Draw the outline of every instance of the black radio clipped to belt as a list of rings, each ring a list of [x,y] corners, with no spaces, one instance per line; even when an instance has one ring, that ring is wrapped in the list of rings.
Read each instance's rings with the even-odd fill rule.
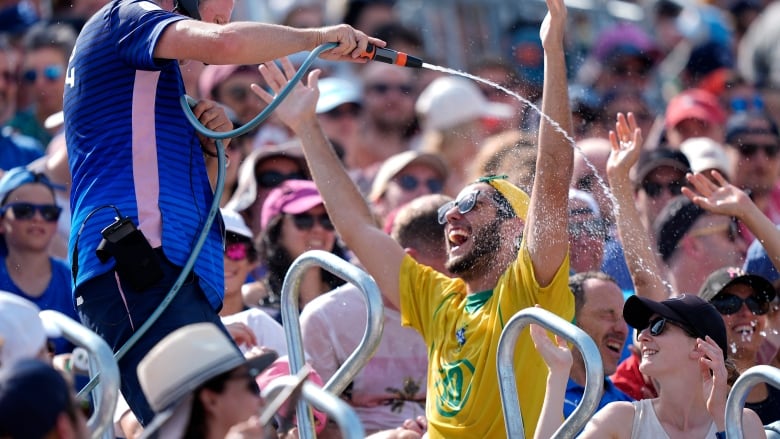
[[[163,278],[161,263],[157,254],[146,239],[142,232],[138,229],[129,217],[116,218],[116,220],[100,232],[103,238],[96,250],[97,257],[104,263],[113,257],[116,263],[116,271],[120,279],[124,282],[128,282],[135,290],[142,291],[148,289]]]

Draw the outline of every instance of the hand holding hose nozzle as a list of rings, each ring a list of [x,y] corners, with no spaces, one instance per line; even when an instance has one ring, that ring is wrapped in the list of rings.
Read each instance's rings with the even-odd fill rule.
[[[405,67],[421,68],[423,64],[422,60],[408,54],[390,49],[377,47],[369,43],[365,51],[361,56],[370,60],[378,61]]]

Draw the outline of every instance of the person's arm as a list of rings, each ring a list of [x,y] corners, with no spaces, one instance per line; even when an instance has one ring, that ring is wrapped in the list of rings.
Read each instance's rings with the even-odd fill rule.
[[[608,404],[592,416],[585,426],[582,432],[577,438],[580,439],[593,439],[622,438],[631,437],[633,426],[633,419],[635,411],[632,402],[618,401]]]
[[[571,114],[568,97],[566,67],[564,52],[564,32],[566,25],[566,8],[563,0],[547,0],[548,12],[541,26],[540,33],[545,55],[543,93],[541,111],[560,126],[555,128],[545,117],[541,117],[538,139],[538,147],[535,182],[533,186],[524,237],[533,265],[536,279],[541,286],[547,286],[558,271],[568,252],[568,234],[562,232],[568,229],[568,189],[573,167],[573,146],[566,133],[572,133]]]
[[[382,40],[371,38],[347,25],[340,25],[321,28],[301,29],[273,24],[253,22],[239,22],[224,24],[215,24],[189,19],[176,21],[165,28],[154,50],[154,57],[162,59],[198,60],[208,64],[257,64],[269,61],[301,51],[309,51],[325,43],[335,42],[339,45],[333,49],[323,52],[320,58],[339,61],[361,61],[360,54],[364,52],[369,42],[382,48],[386,45]]]
[[[630,168],[636,164],[642,148],[642,134],[636,123],[633,114],[629,113],[627,118],[620,112],[617,118],[616,131],[610,131],[609,136],[612,149],[607,163],[607,175],[610,187],[615,198],[617,210],[616,214],[617,228],[624,251],[624,255],[635,289],[636,295],[658,301],[668,298],[670,294],[659,275],[660,271],[652,245],[642,223],[635,205],[633,186],[629,176]]]
[[[405,255],[404,249],[388,235],[379,229],[370,208],[346,171],[320,127],[314,110],[319,94],[317,86],[319,70],[309,73],[307,84],[300,83],[285,101],[276,109],[276,114],[300,138],[311,174],[323,198],[327,211],[339,234],[351,251],[355,254],[366,271],[373,276],[382,293],[396,308],[400,310],[399,275],[401,263]],[[266,63],[259,68],[269,87],[275,92],[282,88],[295,72],[290,60],[282,59],[283,72],[273,63]],[[253,83],[252,90],[268,103],[272,96]]]
[[[536,349],[540,353],[548,368],[548,373],[545,397],[534,436],[535,439],[550,438],[560,426],[563,419],[563,410],[566,388],[573,360],[571,352],[564,338],[556,335],[557,345],[552,342],[544,328],[535,324],[530,324],[530,333]]]
[[[717,171],[710,171],[715,182],[702,173],[686,176],[693,188],[683,188],[683,193],[698,206],[712,213],[735,217],[741,221],[762,244],[768,256],[776,268],[780,271],[780,232],[772,222],[755,204],[746,193],[730,183]]]

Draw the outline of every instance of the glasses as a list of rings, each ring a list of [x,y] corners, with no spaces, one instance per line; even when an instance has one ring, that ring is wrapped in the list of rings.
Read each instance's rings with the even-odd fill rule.
[[[353,103],[351,104],[346,104],[340,105],[333,109],[322,114],[333,119],[339,119],[347,117],[352,118],[356,118],[360,115],[361,111],[361,106]]]
[[[773,158],[777,156],[778,152],[780,152],[780,145],[774,144],[740,144],[735,147],[739,150],[740,154],[746,157],[751,157],[755,155],[759,150],[763,150],[765,155],[769,158]]]
[[[373,92],[377,94],[386,94],[392,91],[395,91],[405,95],[411,94],[413,90],[413,86],[406,84],[396,84],[378,83],[374,83],[376,84],[371,84],[366,87],[368,91]]]
[[[438,220],[439,224],[446,224],[446,214],[454,207],[458,207],[458,212],[462,215],[468,213],[475,207],[478,197],[481,191],[477,190],[465,195],[459,199],[446,203],[438,209]],[[507,200],[497,192],[491,197],[496,204],[497,212],[497,216],[501,218],[511,218],[515,216],[513,209]]]
[[[251,243],[247,242],[234,242],[232,243],[227,243],[225,249],[225,255],[229,260],[236,261],[241,261],[247,259],[249,256]]]
[[[228,381],[239,380],[246,380],[246,390],[254,395],[260,395],[261,391],[255,379],[251,374],[247,373],[243,373],[237,375],[231,376],[227,378]]]
[[[307,178],[300,172],[296,172],[285,174],[275,171],[266,171],[257,175],[256,180],[259,187],[270,189],[278,186],[285,181],[290,180],[304,180]]]
[[[0,212],[4,215],[8,210],[12,211],[15,219],[20,220],[28,220],[33,218],[38,211],[43,219],[48,222],[55,222],[59,219],[62,209],[61,207],[53,204],[46,204],[42,205],[22,202],[6,204]]]
[[[237,101],[244,102],[250,95],[249,91],[246,87],[242,86],[235,86],[229,88],[225,90],[226,95],[232,99]]]
[[[652,198],[656,198],[660,196],[663,190],[667,191],[674,196],[682,194],[681,190],[684,185],[682,182],[678,181],[664,184],[655,182],[646,181],[641,184],[642,189],[646,192],[648,196]]]
[[[405,191],[412,191],[417,189],[423,183],[431,193],[440,193],[443,188],[443,183],[440,179],[432,178],[423,181],[412,175],[406,174],[407,175],[402,175],[395,179],[399,186]]]
[[[293,223],[298,230],[305,231],[311,230],[314,226],[316,221],[322,228],[328,231],[332,231],[336,229],[327,214],[315,215],[307,214],[297,214],[291,215]]]
[[[656,317],[658,318],[651,319],[648,323],[648,331],[653,337],[657,337],[665,332],[667,322],[671,325],[676,326],[685,331],[687,335],[694,338],[698,338],[693,332],[684,326],[676,322],[667,319],[662,317]]]
[[[44,67],[42,71],[43,77],[50,81],[55,81],[61,78],[65,69],[61,65],[53,64]],[[32,83],[36,82],[38,77],[39,71],[35,69],[29,69],[23,72],[23,78],[25,82]]]
[[[769,311],[770,305],[769,301],[761,300],[752,295],[744,299],[736,295],[725,293],[720,293],[711,300],[712,305],[717,309],[720,314],[728,315],[733,314],[739,311],[744,303],[753,314],[757,315],[761,315],[765,314]]]
[[[569,223],[568,227],[569,235],[574,239],[579,239],[584,235],[596,238],[605,239],[606,234],[603,221],[599,219],[594,219],[581,222]]]
[[[735,219],[733,219],[728,223],[695,229],[689,232],[688,235],[693,237],[702,236],[718,233],[723,231],[727,232],[727,238],[731,243],[735,242],[739,236],[739,230],[738,225]]]

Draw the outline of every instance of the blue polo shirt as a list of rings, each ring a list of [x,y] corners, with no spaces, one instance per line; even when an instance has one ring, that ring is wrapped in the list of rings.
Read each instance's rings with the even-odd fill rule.
[[[71,262],[78,258],[77,286],[114,268],[113,258],[103,264],[94,253],[102,237],[100,231],[114,221],[113,205],[125,216],[130,217],[153,247],[161,247],[168,260],[182,267],[190,254],[204,223],[213,197],[199,141],[195,131],[185,117],[179,103],[184,88],[177,60],[154,59],[153,53],[164,28],[186,17],[168,12],[149,0],[114,0],[98,11],[85,25],[78,38],[66,72],[64,100],[65,129],[72,183],[71,198],[72,232],[69,243]],[[216,309],[221,306],[224,289],[223,248],[220,221],[215,221],[194,266],[194,271],[211,305]]]
[[[585,390],[584,386],[582,386],[569,379],[567,385],[563,409],[565,418],[569,417],[580,403]],[[605,377],[604,382],[604,392],[597,408],[597,411],[609,403],[615,401],[632,401],[634,400],[614,386],[609,377]]]

